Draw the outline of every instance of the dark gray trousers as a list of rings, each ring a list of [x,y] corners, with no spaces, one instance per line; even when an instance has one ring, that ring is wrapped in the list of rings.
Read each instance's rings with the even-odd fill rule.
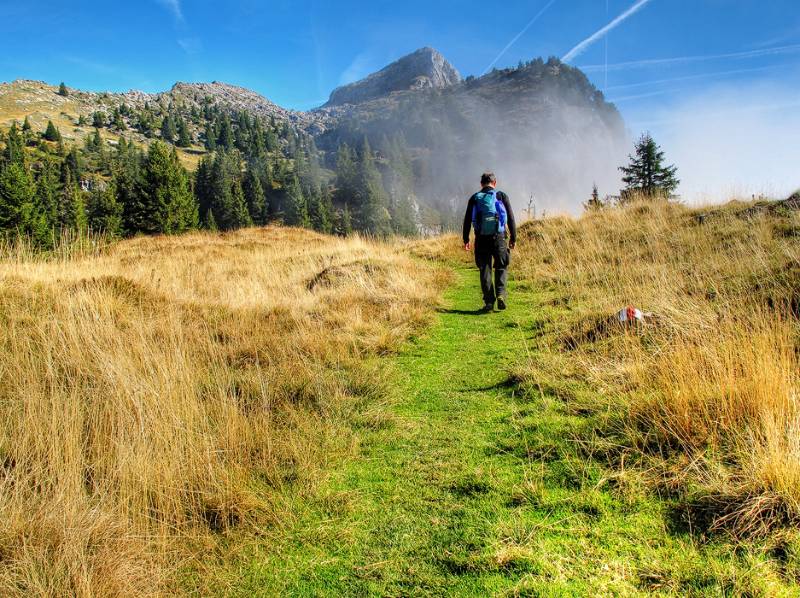
[[[507,297],[506,283],[507,279],[507,269],[510,263],[510,253],[503,233],[493,236],[477,236],[475,242],[475,262],[480,272],[481,288],[485,304],[494,304],[497,297]]]

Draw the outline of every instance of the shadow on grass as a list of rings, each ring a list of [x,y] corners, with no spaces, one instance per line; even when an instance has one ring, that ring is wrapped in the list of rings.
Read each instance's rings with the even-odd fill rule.
[[[493,312],[487,312],[482,309],[472,310],[450,309],[437,309],[438,313],[448,314],[463,315],[476,316],[487,315]]]
[[[463,391],[478,392],[486,392],[500,390],[511,390],[517,388],[520,384],[520,380],[515,376],[511,376],[494,384],[478,387],[472,387],[459,389]]]

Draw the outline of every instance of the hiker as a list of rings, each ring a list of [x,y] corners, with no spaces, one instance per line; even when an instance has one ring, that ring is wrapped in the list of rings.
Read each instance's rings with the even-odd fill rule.
[[[470,250],[470,228],[475,227],[475,262],[480,272],[480,278],[484,304],[482,311],[489,312],[494,310],[495,300],[500,311],[506,309],[507,301],[506,283],[507,279],[507,271],[510,261],[510,250],[516,246],[516,230],[515,221],[509,198],[505,193],[496,189],[496,176],[488,171],[481,176],[481,190],[469,199],[463,223],[463,239],[465,252]],[[510,241],[506,244],[507,228],[510,233]]]

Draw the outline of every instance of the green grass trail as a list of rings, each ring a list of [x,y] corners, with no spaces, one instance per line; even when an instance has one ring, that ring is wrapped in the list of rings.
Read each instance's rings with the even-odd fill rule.
[[[656,590],[699,595],[730,595],[751,567],[711,548],[697,548],[687,535],[667,530],[664,504],[642,493],[629,499],[602,482],[603,469],[574,448],[587,417],[570,414],[560,399],[537,392],[523,393],[510,375],[510,367],[525,359],[529,341],[535,337],[542,311],[537,293],[529,287],[511,285],[509,310],[485,315],[470,313],[481,304],[476,271],[459,268],[437,321],[425,336],[407,346],[400,355],[388,359],[384,370],[398,390],[383,424],[360,429],[360,454],[340,464],[311,501],[298,501],[296,519],[276,536],[267,534],[264,544],[250,552],[230,578],[235,596],[442,596],[530,595],[534,596],[633,595]]]

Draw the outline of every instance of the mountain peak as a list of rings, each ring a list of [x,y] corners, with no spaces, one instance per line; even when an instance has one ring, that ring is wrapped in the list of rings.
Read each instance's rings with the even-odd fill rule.
[[[439,89],[451,86],[461,81],[461,75],[444,57],[440,52],[430,47],[424,47],[392,63],[381,70],[359,81],[345,85],[334,90],[331,95],[327,106],[346,104],[355,104],[386,95],[396,91],[423,89]]]

